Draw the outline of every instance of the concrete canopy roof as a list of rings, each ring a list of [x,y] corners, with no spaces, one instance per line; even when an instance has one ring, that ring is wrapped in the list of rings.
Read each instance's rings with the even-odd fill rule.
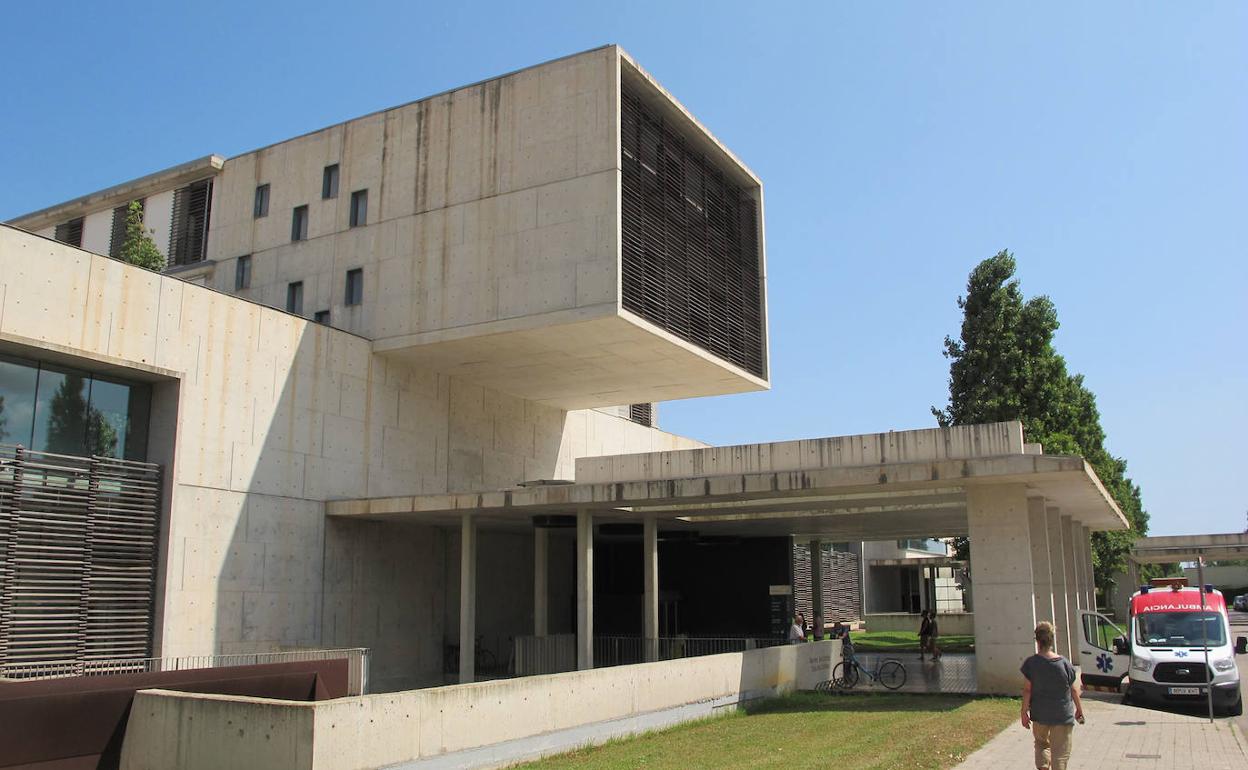
[[[1136,541],[1128,558],[1138,563],[1169,563],[1185,561],[1193,561],[1200,557],[1230,559],[1240,559],[1248,557],[1248,533],[1219,534],[1145,537]]]
[[[655,514],[666,529],[682,528],[721,535],[750,536],[803,535],[842,540],[867,540],[919,536],[948,537],[968,534],[966,492],[969,487],[990,484],[1025,484],[1029,493],[1094,530],[1127,529],[1127,521],[1083,458],[1025,453],[1019,423],[917,431],[603,458],[587,458],[600,464],[595,474],[601,481],[473,493],[460,493],[328,502],[327,515],[372,519],[417,521],[433,524],[453,524],[463,513],[475,513],[486,526],[528,526],[533,515],[568,514],[587,509],[600,521],[637,521]],[[615,481],[601,460],[649,464],[651,478]],[[745,465],[765,463],[746,472],[693,475],[679,472],[690,464],[724,471],[731,461],[716,462],[717,453]],[[671,478],[654,478],[656,469],[678,469]]]

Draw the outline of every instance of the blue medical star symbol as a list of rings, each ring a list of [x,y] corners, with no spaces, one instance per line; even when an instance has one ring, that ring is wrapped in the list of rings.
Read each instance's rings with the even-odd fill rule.
[[[1105,673],[1112,671],[1113,667],[1113,660],[1111,656],[1106,653],[1101,653],[1096,660],[1097,668],[1101,671]]]

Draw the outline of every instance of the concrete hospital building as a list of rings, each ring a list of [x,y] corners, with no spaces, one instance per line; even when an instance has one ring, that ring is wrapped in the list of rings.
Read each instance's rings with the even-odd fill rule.
[[[1043,454],[1011,423],[716,448],[655,427],[657,402],[765,390],[769,382],[763,191],[760,179],[619,47],[607,46],[345,122],[232,158],[206,157],[32,213],[0,226],[0,556],[0,666],[19,667],[80,658],[211,655],[303,648],[369,647],[373,691],[393,691],[483,677],[620,663],[668,656],[677,638],[770,639],[784,630],[793,595],[831,619],[828,576],[843,543],[903,540],[879,569],[915,568],[929,537],[971,536],[979,689],[1011,693],[1035,620],[1055,617],[1065,637],[1092,602],[1089,532],[1127,524],[1083,459]],[[162,275],[115,261],[128,204],[137,200],[169,265]],[[930,589],[905,576],[897,601],[855,597],[888,613],[954,606],[933,566]],[[59,587],[51,601],[23,598],[50,581]]]

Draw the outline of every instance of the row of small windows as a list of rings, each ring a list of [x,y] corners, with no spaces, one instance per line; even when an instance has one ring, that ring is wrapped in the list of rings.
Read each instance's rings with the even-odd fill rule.
[[[368,189],[364,189],[352,192],[349,215],[349,227],[364,226],[367,222]],[[293,207],[292,214],[291,241],[307,240],[308,235],[309,209],[307,204]],[[322,199],[338,198],[339,182],[339,164],[325,166],[322,183]],[[266,183],[256,187],[253,210],[253,218],[267,217],[269,213],[270,184]]]
[[[355,268],[347,271],[344,295],[344,306],[357,306],[363,304],[363,268]],[[251,288],[252,266],[252,255],[243,255],[236,260],[235,291]],[[299,315],[303,315],[303,281],[288,283],[287,290],[286,311]],[[329,310],[315,313],[315,321],[328,323]]]

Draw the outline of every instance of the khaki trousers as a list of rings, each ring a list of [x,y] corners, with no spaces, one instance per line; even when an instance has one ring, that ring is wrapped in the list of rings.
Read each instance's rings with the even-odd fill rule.
[[[1031,726],[1034,738],[1035,754],[1035,763],[1037,770],[1066,770],[1071,749],[1071,738],[1074,725],[1067,724],[1055,725],[1049,725],[1033,722]]]

